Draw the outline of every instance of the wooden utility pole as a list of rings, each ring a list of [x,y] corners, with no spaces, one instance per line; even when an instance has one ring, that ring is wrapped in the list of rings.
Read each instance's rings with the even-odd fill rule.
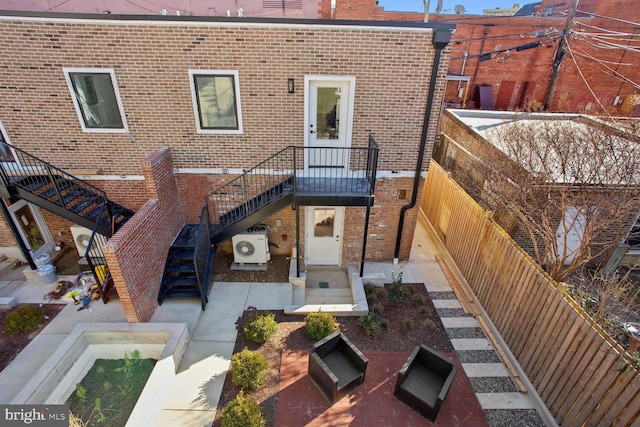
[[[554,57],[552,74],[544,101],[544,109],[547,110],[550,108],[553,96],[557,83],[561,66],[563,60],[568,39],[570,35],[572,23],[575,16],[579,0],[573,0],[573,3],[568,13],[566,22]]]

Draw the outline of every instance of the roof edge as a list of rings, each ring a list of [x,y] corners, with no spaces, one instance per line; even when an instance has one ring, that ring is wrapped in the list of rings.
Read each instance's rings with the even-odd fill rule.
[[[283,18],[204,16],[180,15],[147,15],[113,14],[79,13],[0,10],[0,19],[5,17],[16,18],[26,18],[48,20],[83,20],[137,22],[174,23],[222,23],[280,25],[313,26],[335,26],[395,28],[455,30],[456,25],[451,23],[435,22],[403,21],[340,20],[300,18]]]

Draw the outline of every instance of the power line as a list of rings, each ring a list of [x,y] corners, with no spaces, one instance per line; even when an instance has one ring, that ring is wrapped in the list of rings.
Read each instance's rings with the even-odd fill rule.
[[[605,64],[605,62],[598,59],[584,52],[576,51],[575,54],[585,57],[592,60],[596,62],[610,71],[615,75],[613,76],[625,81],[640,90],[640,84],[633,81],[619,72]],[[578,49],[574,47],[574,49],[580,50]],[[632,64],[626,64],[629,65],[634,65]],[[614,64],[616,63],[611,63]]]
[[[60,3],[45,10],[47,12],[48,12],[65,4],[71,1],[72,0],[65,0]]]
[[[597,14],[595,13],[582,11],[577,9],[578,12],[589,15],[595,16],[600,18],[607,19],[615,21],[632,25],[639,26],[640,28],[640,23],[621,19]]]
[[[587,87],[589,91],[598,104],[607,115],[613,122],[617,124],[616,120],[613,118],[595,94],[591,87],[584,76],[575,58],[572,50],[570,45],[567,40],[565,45],[579,74],[584,83]]]

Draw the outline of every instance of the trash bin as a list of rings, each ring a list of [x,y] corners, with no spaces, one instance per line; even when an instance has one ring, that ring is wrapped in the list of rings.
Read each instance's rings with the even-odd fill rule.
[[[55,271],[55,268],[51,265],[45,265],[38,268],[36,271],[38,275],[44,284],[51,284],[56,282],[57,278]]]
[[[44,254],[39,256],[34,259],[35,265],[39,268],[47,265],[51,265],[51,256],[47,253]]]

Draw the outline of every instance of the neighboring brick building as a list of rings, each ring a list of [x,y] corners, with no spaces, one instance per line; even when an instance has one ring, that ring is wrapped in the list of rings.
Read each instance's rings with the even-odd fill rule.
[[[177,17],[125,17],[94,15],[7,13],[0,17],[0,43],[5,65],[0,70],[0,93],[5,101],[0,107],[1,130],[5,141],[60,168],[68,170],[107,192],[109,198],[136,211],[142,207],[152,215],[167,197],[179,200],[184,222],[196,224],[207,193],[286,147],[318,144],[321,122],[314,131],[315,118],[327,119],[326,141],[337,141],[345,147],[366,147],[372,134],[380,148],[374,204],[371,208],[367,260],[392,260],[401,207],[411,201],[418,150],[424,135],[425,157],[430,158],[440,109],[430,111],[427,133],[422,132],[430,84],[434,85],[432,104],[438,106],[442,101],[449,50],[441,51],[437,75],[431,76],[435,58],[434,33],[450,34],[453,26],[444,24],[306,21]],[[365,208],[347,205],[344,209],[344,231],[338,237],[338,263],[357,261],[361,258]],[[265,220],[270,241],[277,244],[281,253],[289,253],[296,242],[296,213],[288,208]],[[154,183],[165,182],[140,168],[149,155],[165,146],[169,146],[177,194],[161,194]],[[51,238],[73,245],[68,232],[72,223],[40,210]],[[418,212],[410,208],[405,218],[399,258],[407,259]],[[309,261],[306,219],[301,214],[301,253],[305,262]],[[340,107],[333,112],[333,127],[322,100],[336,99]],[[11,251],[10,234],[4,222],[0,227],[5,252]],[[153,225],[137,221],[135,226],[145,230],[149,239],[154,239]],[[147,318],[148,309],[135,309],[141,319]],[[120,280],[127,281],[127,273],[118,273]],[[211,103],[218,107],[209,115]],[[149,200],[160,200],[150,208]],[[14,200],[4,200],[9,208]]]
[[[455,15],[429,14],[429,22],[451,22],[456,23],[449,72],[469,77],[469,90],[465,92],[465,84],[452,81],[448,84],[445,101],[452,105],[464,105],[468,108],[480,108],[479,86],[490,87],[490,103],[486,103],[484,108],[506,110],[537,110],[542,106],[552,73],[552,66],[560,34],[564,27],[571,1],[544,0],[538,5],[522,5],[522,15],[495,17],[476,15]],[[551,106],[552,111],[603,113],[602,109],[592,94],[592,89],[601,104],[613,115],[640,115],[640,98],[636,98],[640,82],[640,71],[636,65],[640,60],[640,35],[635,35],[640,16],[636,0],[581,0],[577,10],[590,13],[576,13],[569,44],[573,54],[565,54]],[[338,0],[332,17],[336,19],[360,19],[414,21],[423,21],[424,13],[393,12],[377,6],[375,0]],[[320,18],[330,18],[330,0],[322,0]],[[621,33],[612,36],[606,32]],[[619,44],[617,48],[608,42]]]

